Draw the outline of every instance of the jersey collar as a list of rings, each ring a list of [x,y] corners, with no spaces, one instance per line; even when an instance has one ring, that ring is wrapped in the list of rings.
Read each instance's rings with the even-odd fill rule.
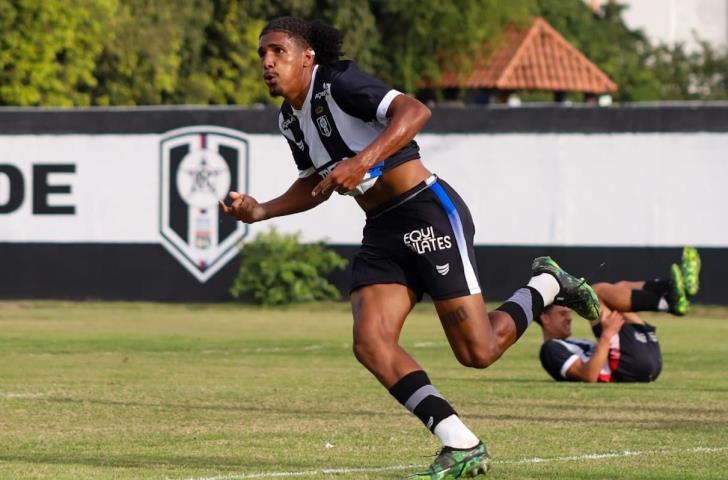
[[[299,110],[296,109],[291,105],[292,110],[294,115],[298,117],[306,113],[309,109],[311,99],[316,77],[317,71],[320,65],[316,64],[313,69],[310,83],[306,98],[305,99],[301,109]]]

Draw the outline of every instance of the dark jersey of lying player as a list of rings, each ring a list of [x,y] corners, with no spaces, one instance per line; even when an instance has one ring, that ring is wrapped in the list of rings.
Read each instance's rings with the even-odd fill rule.
[[[543,343],[540,350],[540,359],[543,367],[555,380],[564,381],[577,381],[577,379],[568,378],[566,372],[578,359],[585,363],[589,361],[596,348],[596,342],[585,339],[552,339]],[[608,364],[605,364],[600,371],[598,381],[609,381],[611,374]]]
[[[387,124],[386,113],[393,99],[401,93],[374,77],[362,71],[351,61],[339,61],[331,63],[315,65],[308,93],[301,110],[296,110],[286,101],[281,107],[279,117],[279,129],[287,139],[299,171],[299,178],[304,178],[317,172],[322,178],[326,177],[341,159],[353,157],[365,148],[383,131]],[[366,178],[375,177],[407,161],[419,158],[419,149],[415,141],[411,141],[396,153],[371,168]]]
[[[599,374],[598,381],[603,382],[652,382],[660,375],[662,365],[660,349],[655,327],[648,324],[629,323],[622,326],[618,334],[613,337],[610,343],[608,359]],[[564,381],[577,381],[577,379],[568,378],[566,372],[577,359],[586,362],[590,359],[596,348],[596,343],[590,340],[582,339],[552,339],[543,343],[540,352],[540,359],[543,367],[555,380]],[[597,324],[592,329],[598,338],[601,334],[601,325]]]

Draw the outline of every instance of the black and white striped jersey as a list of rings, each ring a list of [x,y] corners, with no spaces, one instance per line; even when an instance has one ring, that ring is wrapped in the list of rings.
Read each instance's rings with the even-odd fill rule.
[[[374,77],[363,72],[351,61],[338,61],[330,64],[315,65],[308,94],[301,110],[296,110],[286,101],[281,107],[279,117],[279,128],[288,141],[299,172],[299,178],[305,178],[316,172],[324,179],[342,159],[352,157],[369,145],[384,129],[388,122],[386,114],[393,99],[401,93]],[[419,157],[419,149],[416,142],[412,141],[399,151],[370,169],[371,176],[376,176],[402,163]]]

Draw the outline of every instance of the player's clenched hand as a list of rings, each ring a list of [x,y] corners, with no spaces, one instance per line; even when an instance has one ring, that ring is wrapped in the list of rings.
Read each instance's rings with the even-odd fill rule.
[[[223,201],[219,201],[220,208],[225,213],[237,219],[246,223],[252,223],[266,219],[266,214],[265,210],[253,197],[233,191],[229,192],[230,204],[226,205]]]
[[[620,312],[613,310],[609,311],[603,311],[600,317],[600,321],[602,328],[603,334],[604,334],[610,337],[618,333],[624,323],[624,316]]]
[[[331,173],[318,184],[312,191],[312,196],[316,196],[320,194],[326,195],[335,190],[340,193],[344,193],[356,187],[362,180],[367,171],[367,167],[358,155],[354,157],[345,159],[338,163]]]

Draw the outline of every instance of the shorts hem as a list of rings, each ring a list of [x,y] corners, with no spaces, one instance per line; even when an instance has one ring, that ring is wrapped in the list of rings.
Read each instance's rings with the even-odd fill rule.
[[[373,285],[388,284],[395,284],[402,285],[410,289],[416,293],[418,302],[422,299],[423,295],[422,291],[403,281],[399,280],[374,280],[370,281],[366,281],[355,284],[350,287],[349,292],[350,295],[356,290],[360,288]]]
[[[468,291],[461,290],[459,291],[436,296],[428,293],[432,299],[434,301],[447,300],[461,297],[465,297],[473,295],[482,293],[482,289],[477,289],[477,291],[473,291],[467,290]]]

